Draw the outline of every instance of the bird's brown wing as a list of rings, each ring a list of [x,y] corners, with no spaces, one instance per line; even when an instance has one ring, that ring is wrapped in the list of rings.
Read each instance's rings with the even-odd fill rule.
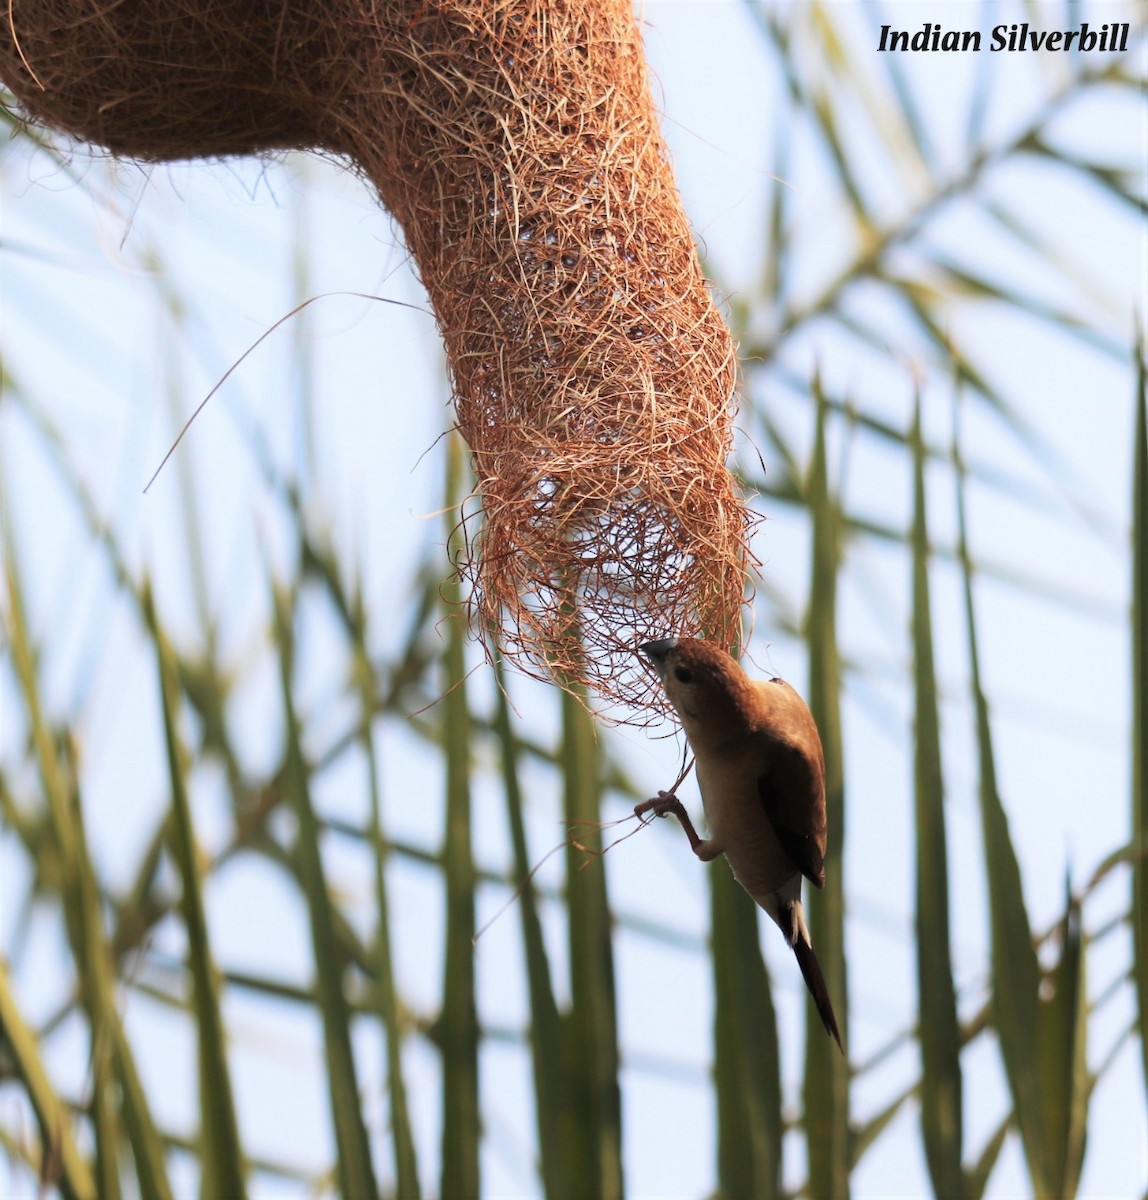
[[[824,860],[827,826],[823,774],[820,763],[794,745],[784,742],[774,742],[769,749],[768,766],[758,780],[758,793],[777,836],[794,865],[817,887],[824,887]]]

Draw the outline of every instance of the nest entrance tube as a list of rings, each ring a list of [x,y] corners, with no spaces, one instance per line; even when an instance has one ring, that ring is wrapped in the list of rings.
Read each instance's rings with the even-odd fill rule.
[[[669,634],[706,636],[729,648],[738,638],[745,586],[748,516],[725,464],[732,442],[735,349],[702,275],[652,106],[647,68],[630,0],[335,0],[12,0],[0,25],[0,75],[30,118],[125,155],[161,160],[313,147],[349,157],[401,225],[444,338],[460,429],[470,447],[483,520],[461,572],[471,584],[477,627],[497,629],[500,649],[530,672],[588,685],[607,701],[648,705],[649,681],[634,665],[637,643]]]

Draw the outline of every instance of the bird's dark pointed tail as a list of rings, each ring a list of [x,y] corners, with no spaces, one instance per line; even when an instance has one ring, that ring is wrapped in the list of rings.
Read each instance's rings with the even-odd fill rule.
[[[835,1040],[840,1050],[844,1054],[843,1044],[825,981],[811,944],[800,934],[793,942],[793,948],[803,977],[815,1003],[825,1029]]]

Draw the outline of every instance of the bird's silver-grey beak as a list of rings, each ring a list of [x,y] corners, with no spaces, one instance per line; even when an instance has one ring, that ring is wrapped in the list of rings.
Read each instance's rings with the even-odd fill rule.
[[[678,643],[676,637],[644,643],[638,649],[651,663],[660,677],[664,677],[666,667],[665,660],[666,656]]]

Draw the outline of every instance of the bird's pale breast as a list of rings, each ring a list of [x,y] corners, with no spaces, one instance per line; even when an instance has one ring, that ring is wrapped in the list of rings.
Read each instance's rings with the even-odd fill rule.
[[[742,756],[724,755],[715,763],[697,761],[697,776],[713,842],[722,849],[737,880],[759,903],[799,872],[782,847],[758,791],[758,782],[764,767],[760,753]]]

